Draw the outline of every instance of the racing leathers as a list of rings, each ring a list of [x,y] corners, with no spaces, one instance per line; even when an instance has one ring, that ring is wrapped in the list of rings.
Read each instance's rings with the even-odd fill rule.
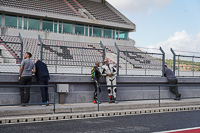
[[[116,85],[116,70],[112,64],[107,64],[109,65],[103,65],[102,68],[103,69],[102,76],[106,76],[106,79],[107,85]],[[117,88],[115,87],[107,87],[108,92],[109,100],[116,100],[116,98]],[[112,76],[108,76],[108,74],[110,74],[111,72]]]
[[[97,103],[98,102],[97,89],[97,85],[100,85],[100,81],[99,83],[100,78],[102,75],[98,67],[95,66],[91,68],[91,76],[93,83],[95,87],[94,96],[94,103]],[[99,96],[101,92],[100,86],[99,89]]]

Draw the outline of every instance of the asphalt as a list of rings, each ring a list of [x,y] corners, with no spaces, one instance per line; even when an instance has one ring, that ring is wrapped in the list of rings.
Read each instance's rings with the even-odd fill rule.
[[[55,107],[55,113],[53,113],[53,105],[48,106],[34,105],[30,105],[26,107],[12,106],[1,106],[0,109],[0,124],[11,123],[31,122],[40,121],[47,121],[67,119],[75,119],[95,117],[107,117],[119,115],[129,115],[146,114],[153,113],[174,112],[181,111],[200,110],[200,99],[181,99],[180,101],[176,101],[172,99],[167,99],[169,100],[161,100],[159,108],[159,101],[157,100],[134,101],[120,101],[116,104],[117,103],[110,103],[104,102],[99,105],[99,112],[98,109],[97,104],[91,103],[86,103],[64,104],[56,104]]]

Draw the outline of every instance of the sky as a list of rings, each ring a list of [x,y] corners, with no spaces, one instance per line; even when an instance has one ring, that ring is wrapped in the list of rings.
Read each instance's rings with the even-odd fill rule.
[[[199,54],[200,57],[200,0],[106,0],[136,25],[136,32],[130,33],[129,37],[136,41],[135,46],[138,47],[159,48],[160,46],[164,50],[166,54],[166,58],[171,58],[172,53],[171,55],[170,48],[175,50],[177,54],[181,51],[199,52],[194,55]],[[184,55],[188,55],[185,52]]]

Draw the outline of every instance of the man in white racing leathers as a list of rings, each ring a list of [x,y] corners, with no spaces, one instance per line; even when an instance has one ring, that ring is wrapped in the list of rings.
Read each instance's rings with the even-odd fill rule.
[[[107,85],[116,85],[116,70],[112,64],[109,64],[109,62],[106,58],[104,61],[105,65],[102,66],[103,71],[102,72],[102,76],[106,76],[106,79]],[[109,100],[116,100],[116,98],[117,88],[115,87],[107,87],[108,91]],[[109,101],[109,103],[116,102],[117,104],[117,101]]]

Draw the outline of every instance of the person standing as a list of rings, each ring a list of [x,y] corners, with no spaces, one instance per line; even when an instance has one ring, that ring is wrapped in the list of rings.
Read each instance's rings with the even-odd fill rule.
[[[39,60],[35,60],[36,71],[35,74],[40,85],[48,85],[49,81],[50,78],[48,69],[46,64],[43,62]],[[43,105],[41,106],[48,106],[49,104],[49,100],[48,87],[40,87],[42,100]]]
[[[95,62],[95,66],[91,68],[91,76],[93,83],[95,87],[94,96],[94,102],[95,104],[99,103],[100,105],[100,102],[98,100],[98,94],[99,96],[101,92],[100,86],[99,89],[99,94],[97,92],[97,85],[100,85],[100,81],[99,81],[101,76],[102,76],[101,72],[100,72],[99,68],[98,68],[100,63],[97,61]]]
[[[164,71],[164,76],[167,77],[168,81],[169,81],[169,85],[177,85],[178,83],[178,81],[176,77],[172,71],[172,70],[167,67],[167,65],[164,65],[165,70]],[[170,91],[177,97],[173,100],[180,100],[181,95],[178,90],[178,87],[176,86],[171,86],[169,87]]]
[[[116,85],[116,70],[112,64],[109,64],[109,62],[106,58],[104,61],[105,65],[102,66],[103,70],[102,75],[107,77],[106,78],[107,85]],[[117,88],[115,87],[107,87],[108,91],[109,100],[116,100],[117,92]],[[115,102],[116,103],[118,102],[116,101],[109,101],[109,103]]]
[[[35,72],[35,67],[34,62],[29,59],[32,57],[32,54],[28,52],[26,52],[24,56],[24,59],[22,60],[19,72],[19,85],[31,85],[32,77],[32,73]],[[27,105],[23,105],[29,102],[30,98],[30,87],[21,87],[20,89],[21,103],[22,105],[20,106],[25,106]]]

